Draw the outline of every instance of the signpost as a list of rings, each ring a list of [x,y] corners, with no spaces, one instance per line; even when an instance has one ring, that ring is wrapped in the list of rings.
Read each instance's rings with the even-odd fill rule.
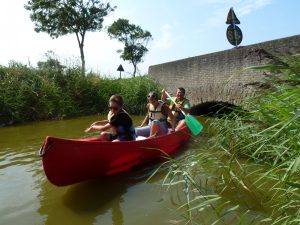
[[[230,44],[234,45],[236,48],[241,43],[242,39],[243,38],[241,29],[235,24],[240,24],[240,22],[236,16],[234,11],[232,7],[231,7],[229,12],[228,12],[226,24],[230,24],[229,25],[226,32],[227,40],[228,40]]]
[[[117,67],[117,71],[120,71],[120,78],[118,79],[121,79],[121,72],[125,71],[124,70],[121,64],[120,64],[118,68]]]

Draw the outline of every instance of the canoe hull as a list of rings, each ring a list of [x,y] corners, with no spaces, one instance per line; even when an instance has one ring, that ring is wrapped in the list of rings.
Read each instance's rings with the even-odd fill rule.
[[[65,139],[52,137],[48,136],[40,151],[42,157],[42,161],[45,174],[50,182],[57,186],[64,186],[92,179],[103,176],[108,176],[127,171],[136,166],[150,162],[172,153],[178,149],[183,143],[188,141],[190,137],[190,133],[189,128],[185,127],[179,131],[170,134],[144,140],[123,142],[113,142],[101,141],[97,138],[75,139]]]

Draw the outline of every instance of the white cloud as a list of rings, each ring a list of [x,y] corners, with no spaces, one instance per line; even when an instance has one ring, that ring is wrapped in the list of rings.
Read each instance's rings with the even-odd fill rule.
[[[176,5],[170,5],[170,14],[159,12],[152,19],[153,14],[142,9],[137,0],[126,1],[112,0],[118,7],[111,15],[105,18],[102,32],[87,33],[84,50],[86,59],[87,68],[107,74],[115,74],[117,66],[122,63],[125,70],[132,72],[132,66],[122,60],[116,52],[117,49],[122,49],[123,45],[115,40],[111,40],[105,32],[105,28],[119,18],[124,18],[129,19],[130,23],[137,24],[147,28],[152,34],[154,38],[150,43],[149,52],[145,57],[145,62],[138,65],[143,72],[147,70],[147,66],[164,60],[162,52],[166,54],[166,61],[175,56],[171,52],[178,47],[192,45],[191,39],[196,40],[196,37],[202,41],[210,35],[213,35],[216,30],[225,29],[225,25],[226,17],[230,7],[233,7],[238,18],[243,22],[243,17],[263,8],[275,1],[272,0],[192,0],[187,8],[188,13],[186,18],[181,18],[180,15],[173,16],[173,10],[182,10],[182,8],[177,9]],[[52,39],[45,33],[37,33],[33,31],[34,26],[29,17],[29,12],[24,9],[24,5],[28,0],[12,0],[8,1],[1,1],[0,14],[0,26],[5,32],[1,35],[0,52],[0,65],[5,64],[11,59],[25,63],[35,64],[37,61],[42,60],[45,52],[52,50],[62,59],[80,61],[79,49],[75,35],[62,36],[57,39]],[[179,53],[175,50],[179,57],[184,54],[187,55],[186,51],[191,51],[190,47],[184,47]],[[159,17],[159,15],[172,15],[168,16]]]
[[[246,1],[242,1],[240,5],[239,3],[236,8],[237,8],[237,13],[241,16],[249,14],[256,10],[264,7],[270,4],[271,4],[272,0],[250,0]]]

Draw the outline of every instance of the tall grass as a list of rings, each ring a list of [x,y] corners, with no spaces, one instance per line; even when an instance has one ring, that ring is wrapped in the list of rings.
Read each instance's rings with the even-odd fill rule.
[[[172,166],[167,167],[167,175],[163,184],[171,188],[177,189],[186,199],[179,209],[185,209],[186,224],[300,224],[300,184],[299,180],[300,164],[300,55],[294,55],[275,59],[277,64],[253,68],[271,71],[268,81],[269,89],[258,90],[257,95],[245,101],[242,106],[243,112],[233,109],[232,113],[221,118],[211,118],[205,133],[207,139],[207,143],[194,144],[195,150],[184,158],[173,162]]]
[[[130,79],[111,79],[103,78],[97,74],[91,73],[87,75],[82,74],[80,67],[75,65],[67,67],[63,65],[56,59],[49,55],[46,61],[39,62],[37,68],[11,61],[9,66],[0,66],[0,125],[8,125],[25,122],[32,121],[54,119],[101,113],[107,113],[107,106],[109,97],[113,94],[119,94],[123,96],[125,101],[125,106],[128,112],[134,114],[140,114],[145,113],[145,108],[147,101],[146,97],[149,91],[158,91],[158,85],[153,81],[147,75]]]

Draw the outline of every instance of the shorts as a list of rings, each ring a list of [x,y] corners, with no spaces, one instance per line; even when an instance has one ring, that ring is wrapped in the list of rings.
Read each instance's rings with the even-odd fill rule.
[[[139,128],[135,128],[136,136],[141,136],[148,137],[150,136],[150,132],[152,124],[156,124],[163,133],[166,134],[168,133],[168,126],[166,122],[162,122],[158,120],[155,120],[151,122],[150,125],[144,126]]]
[[[149,137],[150,135],[150,127],[148,124],[147,126],[139,127],[140,128],[135,128],[136,136],[140,136]]]
[[[112,141],[118,139],[120,141],[129,141],[134,140],[136,139],[136,135],[132,134],[133,135],[118,135],[116,134],[112,135],[114,134],[109,134],[109,141]]]
[[[109,137],[109,141],[112,141],[117,139],[118,137],[119,136],[115,134],[111,134],[110,132]]]
[[[168,132],[168,126],[167,122],[162,122],[158,120],[154,120],[153,122],[152,120],[152,124],[156,124],[159,128],[160,132],[161,130],[163,134],[167,134]]]

